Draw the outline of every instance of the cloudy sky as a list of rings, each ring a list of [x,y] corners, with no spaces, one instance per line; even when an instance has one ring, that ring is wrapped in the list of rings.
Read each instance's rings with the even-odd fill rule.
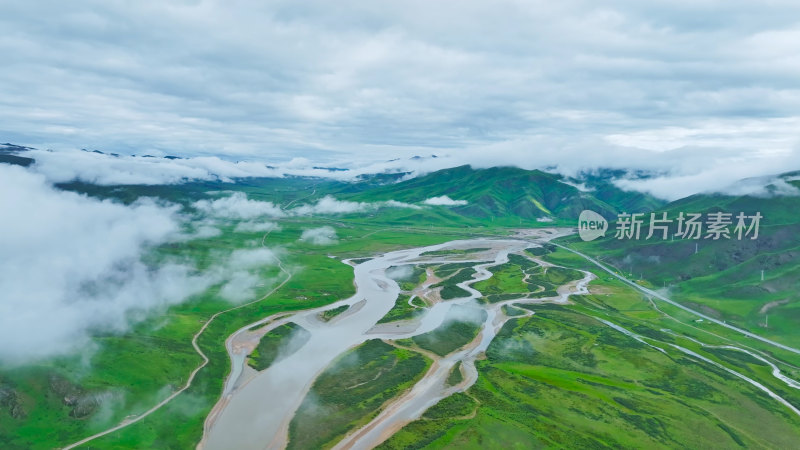
[[[0,1],[0,141],[56,150],[32,152],[38,163],[28,170],[0,164],[0,206],[15,213],[14,220],[0,221],[0,246],[6,251],[0,265],[0,362],[48,356],[81,348],[95,329],[126,330],[132,313],[160,311],[213,285],[220,285],[220,295],[234,303],[252,299],[262,280],[256,268],[275,263],[279,249],[249,248],[224,256],[223,270],[201,271],[189,261],[167,261],[155,271],[143,259],[156,245],[214,236],[224,220],[242,219],[235,232],[265,232],[279,228],[282,216],[373,210],[378,207],[420,208],[399,202],[376,204],[344,202],[328,197],[288,210],[235,195],[197,203],[201,225],[187,232],[187,219],[174,206],[147,202],[126,206],[52,189],[52,183],[76,178],[95,183],[176,183],[188,179],[325,174],[346,177],[385,170],[429,171],[468,162],[480,167],[508,164],[529,168],[546,167],[566,173],[600,167],[651,169],[661,173],[648,180],[619,180],[621,186],[672,199],[705,190],[723,189],[736,180],[800,169],[800,2],[789,0],[609,1],[472,1],[189,1]],[[305,229],[304,240],[323,246],[336,240],[335,229]],[[359,168],[346,173],[313,169],[321,163]],[[438,196],[426,202],[451,206],[459,201]],[[119,158],[76,150],[83,148],[119,153]],[[140,157],[147,154],[186,156],[178,160]],[[407,159],[436,154],[439,158]]]
[[[373,160],[433,154],[448,155],[455,161],[485,165],[661,167],[683,177],[732,179],[800,168],[797,131],[800,126],[800,3],[793,0],[750,2],[733,0],[653,1],[529,1],[248,1],[42,1],[0,3],[0,53],[5,67],[0,73],[0,140],[56,149],[89,148],[128,154],[174,154],[271,161],[303,156],[314,160]]]

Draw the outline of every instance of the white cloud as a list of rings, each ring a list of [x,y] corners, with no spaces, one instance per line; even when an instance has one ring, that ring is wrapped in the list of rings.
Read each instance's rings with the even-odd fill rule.
[[[466,205],[468,202],[465,200],[454,200],[446,195],[442,195],[444,196],[433,197],[426,199],[423,203],[429,205],[452,206],[459,206]]]
[[[253,298],[258,285],[273,282],[261,278],[262,269],[276,264],[275,251],[265,248],[236,250],[216,257],[220,262],[202,272],[186,261],[168,258],[155,261],[146,257],[154,247],[164,243],[214,235],[219,230],[201,221],[192,234],[183,233],[185,217],[179,214],[177,205],[161,205],[149,199],[142,199],[129,206],[54,189],[40,176],[19,167],[0,164],[0,211],[14,211],[13,220],[0,220],[0,246],[3,255],[0,259],[0,362],[14,364],[85,349],[95,331],[126,332],[131,322],[141,320],[220,283],[222,296],[236,302]]]
[[[785,180],[777,177],[769,176],[765,177],[759,177],[740,180],[728,187],[723,189],[715,190],[716,193],[720,193],[737,196],[749,196],[765,198],[780,196],[793,197],[800,196],[800,190],[786,181],[792,181],[791,178]]]
[[[257,300],[257,288],[271,285],[275,280],[265,280],[259,272],[268,267],[276,266],[278,259],[275,250],[263,247],[253,249],[238,249],[226,256],[219,256],[220,264],[208,270],[214,279],[224,283],[220,290],[220,295],[227,300],[236,303]]]
[[[295,158],[287,162],[249,161],[229,161],[216,156],[210,157],[199,156],[174,159],[146,156],[116,155],[68,149],[49,151],[34,149],[25,154],[36,160],[34,170],[46,176],[49,181],[56,183],[77,180],[102,185],[137,184],[151,185],[164,184],[174,184],[197,180],[232,182],[239,178],[300,176],[323,177],[351,180],[371,170],[382,170],[382,167],[360,164],[350,170],[331,171],[319,168],[314,168],[315,164],[307,159]],[[354,166],[351,162],[346,166]]]
[[[257,249],[238,249],[232,252],[225,266],[227,269],[242,270],[248,270],[257,268],[268,265],[275,265],[278,260],[274,250],[267,248],[259,248]]]
[[[329,226],[324,226],[319,228],[307,229],[302,232],[300,240],[303,241],[308,242],[314,245],[330,245],[336,243],[338,238],[337,237],[335,229]]]
[[[387,207],[401,208],[416,209],[421,209],[421,207],[417,205],[407,203],[394,200],[389,200],[384,202],[383,201],[383,205]]]
[[[391,200],[380,202],[359,202],[339,200],[330,195],[326,195],[315,203],[311,204],[302,205],[291,210],[289,212],[295,215],[304,216],[319,214],[346,214],[359,213],[376,210],[382,207],[397,208],[420,209],[420,206],[399,201]]]
[[[200,200],[194,203],[194,207],[200,211],[210,216],[214,217],[232,219],[252,219],[265,216],[270,217],[282,217],[286,214],[279,207],[271,202],[267,202],[248,199],[246,194],[242,192],[235,192],[232,195],[213,200]]]
[[[153,269],[140,260],[147,248],[163,243],[179,234],[180,224],[175,207],[165,207],[146,200],[127,206],[55,190],[46,184],[42,176],[32,174],[20,168],[0,164],[0,210],[14,212],[13,220],[0,220],[0,246],[4,255],[0,260],[0,359],[11,362],[48,356],[74,350],[85,344],[92,330],[100,329],[120,331],[126,330],[130,316],[167,307],[205,289],[212,281],[188,265],[175,261],[165,261]]]
[[[293,209],[291,212],[297,215],[330,214],[343,214],[363,212],[374,207],[371,203],[344,201],[338,200],[330,195],[326,196],[318,200],[315,204],[303,205]]]
[[[698,193],[720,193],[732,195],[747,195],[759,197],[763,197],[779,195],[790,196],[798,195],[798,190],[781,179],[770,175],[748,178],[744,178],[754,169],[746,164],[729,167],[725,166],[703,167],[694,172],[686,174],[669,174],[641,179],[621,179],[614,182],[621,189],[647,192],[657,197],[669,200],[675,200]],[[779,167],[783,158],[778,158],[763,165],[762,170],[765,174],[779,173],[792,166]]]
[[[247,300],[254,300],[255,295],[255,289],[261,280],[259,276],[246,272],[237,272],[230,277],[229,281],[224,284],[220,290],[220,294],[226,299],[235,303],[241,303]]]
[[[393,266],[388,268],[385,272],[386,276],[396,281],[405,280],[409,279],[413,274],[413,265],[403,265],[401,266]]]

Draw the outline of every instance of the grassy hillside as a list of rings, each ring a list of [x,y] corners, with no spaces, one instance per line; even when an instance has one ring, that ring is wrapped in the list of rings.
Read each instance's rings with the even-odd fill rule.
[[[649,285],[668,289],[673,298],[714,316],[759,333],[795,345],[800,343],[796,331],[800,325],[800,294],[797,289],[800,278],[800,217],[796,213],[800,205],[800,197],[789,196],[758,197],[699,194],[670,203],[658,211],[666,211],[669,218],[676,218],[680,212],[705,214],[718,212],[754,214],[758,211],[762,216],[758,238],[754,240],[748,238],[683,240],[678,238],[662,240],[660,236],[647,240],[645,226],[640,240],[614,239],[615,223],[610,223],[608,235],[595,241],[584,243],[574,236],[563,240],[569,245],[590,255]],[[675,234],[677,225],[673,223],[669,234]]]
[[[541,226],[553,224],[571,225],[583,209],[591,209],[611,219],[623,211],[649,211],[664,204],[648,194],[624,192],[607,180],[596,176],[587,179],[588,190],[581,190],[562,176],[541,171],[506,167],[474,169],[468,165],[441,170],[405,181],[397,181],[402,174],[380,174],[365,176],[354,182],[347,182],[305,177],[267,178],[245,178],[233,182],[211,181],[198,181],[175,185],[154,185],[98,186],[90,183],[74,182],[59,184],[61,188],[103,198],[113,198],[129,204],[142,196],[158,197],[172,202],[188,205],[197,200],[211,198],[211,193],[222,191],[242,191],[250,198],[295,206],[315,201],[327,195],[343,200],[367,202],[401,201],[419,206],[427,199],[446,195],[455,200],[467,201],[466,205],[444,206],[427,206],[417,209],[384,207],[380,212],[382,222],[400,226],[405,225],[436,224],[446,226]],[[367,215],[370,219],[376,215],[374,210]]]
[[[573,297],[568,305],[529,304],[516,306],[536,312],[533,316],[512,319],[504,325],[487,350],[485,359],[477,361],[478,381],[465,392],[442,401],[380,445],[380,449],[433,448],[676,448],[791,447],[798,437],[800,422],[795,414],[751,384],[723,369],[728,368],[753,379],[797,405],[798,392],[772,376],[770,366],[741,352],[719,347],[743,338],[720,327],[695,324],[695,316],[665,304],[656,309],[644,296],[573,254],[560,249],[543,257],[550,262],[591,270],[597,275],[587,295]],[[790,377],[797,377],[796,365],[778,364]],[[797,364],[797,356],[778,352],[789,364]],[[765,350],[757,343],[743,341],[754,346],[751,350]],[[706,359],[691,357],[680,347]],[[636,339],[619,330],[636,333]]]
[[[660,204],[658,200],[644,194],[628,195],[606,182],[595,181],[603,200],[589,192],[582,191],[570,184],[565,183],[563,177],[538,170],[527,170],[511,167],[496,167],[485,169],[474,169],[469,166],[461,166],[431,173],[427,175],[397,183],[374,188],[361,193],[356,198],[367,200],[395,200],[414,203],[422,202],[428,198],[446,195],[455,200],[467,200],[467,205],[451,207],[452,211],[465,217],[494,220],[497,224],[519,225],[521,218],[527,223],[538,218],[575,220],[583,209],[591,209],[607,216],[612,216],[624,209],[634,208],[648,210]]]

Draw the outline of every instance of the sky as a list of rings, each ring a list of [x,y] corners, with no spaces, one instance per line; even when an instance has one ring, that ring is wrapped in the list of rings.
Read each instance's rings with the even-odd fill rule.
[[[147,267],[147,256],[158,245],[215,236],[224,220],[242,220],[234,232],[269,232],[286,216],[374,210],[379,207],[414,208],[459,204],[459,198],[434,197],[421,206],[394,202],[368,204],[325,198],[287,210],[237,194],[196,203],[199,217],[187,217],[173,205],[144,201],[125,206],[54,189],[52,183],[77,179],[100,184],[139,183],[178,183],[188,179],[232,179],[250,176],[316,175],[348,177],[390,170],[411,170],[416,174],[467,163],[480,167],[503,165],[554,170],[567,174],[603,167],[653,170],[654,178],[617,180],[618,185],[672,200],[701,191],[719,191],[745,177],[751,180],[737,189],[758,189],[773,174],[800,169],[800,3],[795,0],[741,1],[528,1],[506,0],[480,1],[193,1],[40,0],[0,2],[0,141],[36,147],[36,164],[27,169],[0,164],[0,206],[15,219],[0,221],[0,361],[21,361],[72,352],[87,345],[94,330],[126,331],[132,316],[155,314],[215,284],[232,305],[252,298],[262,283],[257,268],[274,264],[282,249],[252,247],[221,256],[221,270],[201,270],[188,260],[164,261],[155,271]],[[304,239],[319,246],[336,242],[336,229],[305,229]],[[352,168],[347,172],[326,172],[317,165]],[[84,148],[119,153],[119,157],[79,151]],[[148,158],[144,155],[179,155],[185,159]]]
[[[305,1],[45,1],[0,3],[0,51],[5,65],[0,77],[0,140],[59,150],[85,148],[125,154],[182,155],[272,163],[300,158],[316,162],[371,162],[435,154],[446,158],[447,165],[470,163],[481,167],[506,163],[527,168],[554,166],[563,171],[602,167],[641,168],[666,172],[668,180],[646,186],[630,186],[674,198],[691,191],[718,188],[737,179],[800,168],[797,130],[800,125],[800,3],[793,1],[578,1]]]

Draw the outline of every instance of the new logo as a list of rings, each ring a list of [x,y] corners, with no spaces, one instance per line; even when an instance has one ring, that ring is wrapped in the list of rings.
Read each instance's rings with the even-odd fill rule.
[[[601,236],[604,236],[608,228],[608,223],[606,219],[596,212],[589,210],[583,210],[579,216],[578,231],[580,238],[584,241],[591,241]]]

